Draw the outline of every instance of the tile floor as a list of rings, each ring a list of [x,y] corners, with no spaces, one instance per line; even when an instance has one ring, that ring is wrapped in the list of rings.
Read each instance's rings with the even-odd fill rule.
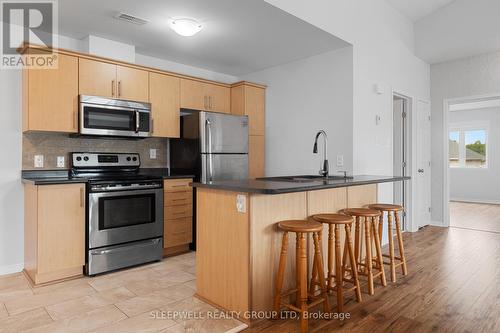
[[[195,254],[193,252],[166,259],[160,262],[95,277],[86,277],[47,286],[32,288],[22,273],[5,276],[0,276],[0,333],[11,332],[151,332],[176,333],[181,332],[237,332],[246,328],[246,325],[234,319],[221,319],[207,318],[208,313],[217,313],[216,309],[194,297],[195,287]],[[186,319],[188,313],[195,314]]]

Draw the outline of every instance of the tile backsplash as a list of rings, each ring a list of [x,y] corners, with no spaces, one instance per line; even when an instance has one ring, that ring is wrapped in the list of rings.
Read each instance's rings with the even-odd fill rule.
[[[167,167],[168,139],[162,138],[128,139],[107,139],[87,137],[71,137],[67,134],[59,133],[27,133],[23,135],[23,147],[22,166],[23,170],[56,169],[66,169],[70,168],[69,157],[70,152],[106,152],[129,153],[139,153],[141,160],[141,167],[150,168],[163,168]],[[44,168],[34,168],[34,155],[44,155]],[[57,168],[57,156],[65,156],[65,164],[64,168]],[[157,149],[157,154],[156,159],[150,159],[149,149]]]

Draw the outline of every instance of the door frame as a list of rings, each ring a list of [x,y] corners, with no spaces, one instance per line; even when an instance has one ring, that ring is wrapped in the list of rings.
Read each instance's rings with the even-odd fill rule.
[[[443,100],[443,138],[442,136],[443,144],[443,199],[442,211],[443,221],[443,227],[450,227],[450,212],[449,208],[450,196],[450,176],[448,159],[449,153],[449,118],[450,106],[456,104],[487,101],[490,100],[500,100],[500,92],[492,94],[476,95],[454,98],[448,98]]]
[[[419,99],[413,97],[409,94],[396,89],[393,89],[390,96],[391,118],[391,128],[394,129],[393,117],[394,109],[394,96],[402,98],[407,101],[407,116],[406,131],[405,135],[406,143],[405,142],[406,148],[407,164],[406,175],[411,177],[410,181],[407,181],[407,185],[405,189],[406,213],[407,211],[404,231],[414,232],[418,231],[418,225],[416,217],[416,188],[411,180],[416,178],[416,136],[417,132],[416,127],[416,123],[413,110],[416,110],[416,104]],[[394,148],[394,134],[391,137],[391,154],[393,154]]]

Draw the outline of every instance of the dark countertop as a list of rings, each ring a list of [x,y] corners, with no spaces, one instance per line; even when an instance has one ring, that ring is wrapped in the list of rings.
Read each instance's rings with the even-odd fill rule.
[[[263,194],[277,194],[297,192],[335,188],[362,185],[401,181],[410,179],[410,177],[392,176],[359,175],[350,179],[318,180],[303,182],[282,181],[274,180],[271,177],[267,179],[254,179],[227,181],[217,181],[210,183],[201,183],[197,182],[193,183],[193,187],[216,189],[230,191]]]
[[[89,179],[83,178],[72,178],[69,174],[69,170],[23,170],[21,174],[22,182],[26,184],[39,185],[52,185],[59,184],[82,183],[87,183]],[[181,174],[174,173],[172,175],[167,168],[141,168],[138,174],[141,175],[156,176],[163,179],[193,178],[195,175]]]

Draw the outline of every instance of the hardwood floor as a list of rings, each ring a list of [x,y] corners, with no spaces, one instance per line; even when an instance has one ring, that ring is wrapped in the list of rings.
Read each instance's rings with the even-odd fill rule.
[[[454,227],[486,231],[495,232],[500,233],[500,205],[475,203],[457,202],[452,201],[450,204],[450,225]]]
[[[310,320],[309,326],[310,332],[468,332],[500,332],[500,234],[455,228],[427,227],[416,233],[404,233],[404,237],[409,274],[403,277],[399,268],[396,282],[384,287],[376,285],[374,297],[363,292],[363,303],[355,303],[352,293],[344,309],[352,318],[343,320]],[[244,331],[245,333],[268,332],[299,332],[299,323],[295,320],[266,320]],[[366,290],[362,284],[362,291]]]
[[[86,277],[51,285],[32,288],[23,274],[19,273],[7,276],[0,276],[0,333],[15,332],[128,332],[134,333],[149,332],[176,333],[181,332],[237,332],[247,326],[232,318],[210,318],[208,313],[214,313],[218,310],[194,297],[195,288],[195,254],[192,252],[155,263],[95,277]],[[185,313],[195,313],[199,318],[185,317]],[[199,320],[200,317],[208,319]]]

